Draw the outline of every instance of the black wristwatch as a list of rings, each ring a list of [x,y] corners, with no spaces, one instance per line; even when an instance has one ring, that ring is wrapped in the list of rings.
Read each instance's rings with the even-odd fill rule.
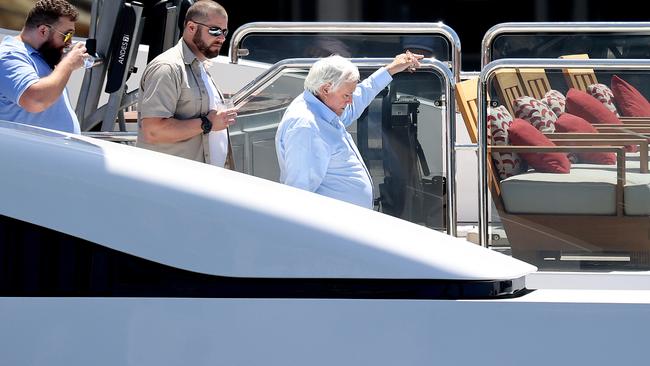
[[[201,121],[201,126],[203,133],[204,134],[205,134],[209,133],[212,129],[213,124],[212,123],[207,117],[208,116],[201,116],[200,118],[202,122]]]

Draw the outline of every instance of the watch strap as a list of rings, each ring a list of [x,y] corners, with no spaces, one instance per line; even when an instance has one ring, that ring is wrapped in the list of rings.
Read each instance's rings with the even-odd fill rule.
[[[212,123],[207,117],[208,116],[200,116],[201,121],[201,126],[203,133],[204,134],[205,134],[209,133],[212,129],[213,124]]]

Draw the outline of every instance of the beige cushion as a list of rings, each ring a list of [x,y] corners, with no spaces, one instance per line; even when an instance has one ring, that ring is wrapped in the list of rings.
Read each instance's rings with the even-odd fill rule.
[[[544,214],[574,214],[597,215],[612,215],[616,213],[615,201],[616,167],[611,165],[573,164],[570,174],[560,174],[529,172],[508,178],[501,182],[502,195],[506,211],[513,213]],[[633,156],[629,156],[626,162],[626,182],[624,190],[624,215],[650,215],[650,174],[639,174],[639,161]]]
[[[626,181],[624,199],[625,206],[624,211],[626,215],[639,215],[646,216],[650,215],[650,174],[631,173],[626,175]]]
[[[507,178],[501,182],[502,196],[506,211],[510,213],[547,214],[573,214],[612,215],[616,213],[615,196],[616,172],[598,169],[573,169],[567,174],[559,174],[530,172]]]

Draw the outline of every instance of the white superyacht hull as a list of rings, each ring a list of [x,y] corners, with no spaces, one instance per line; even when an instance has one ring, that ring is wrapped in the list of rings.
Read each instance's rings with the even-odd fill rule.
[[[645,285],[646,274],[637,274],[636,286],[604,285],[597,279],[582,280],[583,274],[569,274],[559,281],[524,265],[469,247],[453,238],[426,233],[417,226],[344,207],[254,179],[153,154],[66,136],[48,136],[38,131],[7,131],[2,169],[25,175],[3,180],[3,215],[98,243],[109,248],[172,267],[219,277],[265,279],[290,278],[346,279],[405,280],[512,280],[526,275],[526,288],[538,290],[512,298],[477,299],[383,298],[367,298],[364,289],[343,299],[329,292],[320,298],[250,295],[244,297],[128,295],[128,291],[109,297],[102,293],[79,297],[73,293],[38,293],[36,297],[7,291],[0,299],[0,362],[9,365],[231,365],[434,364],[455,365],[642,364],[645,360],[642,330],[650,320],[650,294]],[[460,193],[463,199],[476,192],[472,176]],[[470,200],[465,210],[459,205],[460,222],[464,212],[475,212],[475,201]],[[341,211],[349,224],[338,227]],[[474,164],[463,164],[471,175],[476,169]],[[188,212],[165,213],[180,207]],[[231,183],[207,186],[212,181]],[[234,82],[231,91],[239,90]]]
[[[519,299],[455,301],[433,300],[252,299],[70,298],[0,298],[0,320],[4,325],[0,334],[0,350],[3,365],[107,365],[407,365],[623,365],[642,364],[646,358],[644,328],[650,321],[650,292],[640,292],[539,290]]]

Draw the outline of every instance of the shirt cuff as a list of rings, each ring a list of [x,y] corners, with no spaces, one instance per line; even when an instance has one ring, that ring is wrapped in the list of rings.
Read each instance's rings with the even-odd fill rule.
[[[15,103],[19,106],[24,109],[24,105],[23,107],[20,103],[20,100],[23,94],[34,84],[40,79],[36,78],[35,78],[26,83],[23,87],[21,91],[20,89],[16,97]]]
[[[393,79],[392,77],[386,68],[387,67],[381,67],[370,76],[377,84],[382,84],[386,87]]]

